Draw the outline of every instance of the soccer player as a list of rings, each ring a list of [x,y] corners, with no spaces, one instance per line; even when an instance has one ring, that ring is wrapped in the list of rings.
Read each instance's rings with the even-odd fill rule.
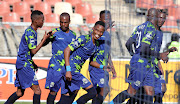
[[[84,86],[84,88],[87,92],[88,93],[82,96],[77,100],[77,104],[84,104],[89,100],[95,97],[96,95],[97,94],[95,89],[89,80],[80,73],[82,66],[87,59],[97,52],[97,51],[99,44],[97,40],[102,36],[105,30],[105,23],[101,21],[97,21],[94,26],[93,28],[93,32],[88,35],[82,35],[75,40],[75,41],[70,43],[66,49],[64,51],[64,57],[65,61],[66,69],[62,68],[61,71],[62,75],[64,78],[61,82],[61,98],[58,104],[72,104],[72,103],[74,99],[71,99],[71,95],[70,97],[71,92],[78,91],[80,88],[80,86]],[[105,69],[108,66],[101,65],[101,67]],[[100,65],[96,67],[100,68]],[[71,51],[73,53],[70,55]]]
[[[34,71],[37,67],[34,63],[32,59],[32,58],[40,49],[43,45],[46,40],[46,39],[50,37],[50,35],[45,33],[43,38],[39,44],[37,46],[37,29],[42,27],[44,22],[44,17],[42,12],[37,10],[36,10],[31,13],[31,19],[32,21],[31,26],[28,27],[25,31],[21,39],[20,46],[19,44],[19,49],[17,57],[16,66],[16,74],[15,87],[17,87],[17,91],[12,94],[5,103],[6,104],[12,104],[18,99],[24,95],[24,92],[26,88],[30,87],[34,92],[33,100],[33,104],[40,104],[40,100],[41,90],[39,86],[38,81],[37,79]]]
[[[60,79],[61,81],[61,77],[59,76],[60,72],[60,67],[65,65],[64,56],[64,50],[68,45],[71,41],[76,39],[76,33],[72,31],[69,29],[70,19],[70,15],[67,13],[62,13],[60,16],[60,27],[55,29],[53,29],[51,38],[48,40],[51,40],[52,44],[52,56],[50,60],[47,72],[47,76],[46,81],[45,88],[48,88],[50,91],[47,100],[47,104],[54,104],[54,101],[58,91],[59,91],[61,84]]]
[[[103,96],[104,95],[105,97],[108,93],[109,88],[105,88],[106,91],[104,91],[104,84],[106,83],[105,87],[108,87],[108,80],[107,82],[104,78],[106,72],[106,77],[109,78],[109,74],[100,67],[101,68],[97,68],[91,65],[93,65],[94,64],[98,66],[101,65],[105,65],[109,63],[112,69],[113,77],[114,78],[116,77],[116,73],[114,69],[114,67],[109,54],[111,42],[111,38],[108,31],[105,31],[102,36],[98,39],[99,43],[99,49],[97,53],[95,55],[91,56],[90,61],[89,69],[90,77],[91,81],[93,85],[96,89],[98,94],[96,96],[92,101],[92,104],[102,104],[104,99]],[[106,25],[108,28],[110,25],[111,19],[111,15],[110,11],[106,10],[104,10],[100,12],[100,16],[99,20],[107,24]],[[108,59],[108,63],[107,61]]]
[[[115,104],[124,102],[125,99],[132,97],[135,95],[137,90],[142,86],[144,87],[146,94],[145,96],[144,94],[144,100],[148,102],[146,103],[153,103],[153,101],[154,89],[153,91],[154,84],[152,83],[154,78],[153,77],[153,71],[148,69],[150,68],[150,63],[149,61],[151,56],[153,56],[163,60],[164,62],[168,61],[167,54],[168,56],[168,52],[164,53],[160,53],[150,49],[150,47],[152,43],[152,41],[156,35],[156,30],[158,29],[157,24],[158,11],[154,8],[152,8],[148,10],[148,18],[146,22],[138,26],[132,35],[128,42],[132,42],[135,43],[135,52],[130,62],[130,72],[127,82],[128,80],[129,85],[128,89],[122,92],[116,96],[114,100],[113,100]],[[130,52],[132,55],[132,47],[127,45],[126,46]]]

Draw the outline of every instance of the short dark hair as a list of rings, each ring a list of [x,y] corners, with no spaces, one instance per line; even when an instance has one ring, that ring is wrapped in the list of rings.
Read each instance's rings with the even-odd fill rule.
[[[99,16],[100,16],[101,18],[102,14],[106,13],[110,14],[110,11],[108,10],[103,10],[101,11]]]
[[[38,10],[33,10],[35,11],[32,11],[31,15],[31,19],[33,22],[35,18],[36,20],[36,16],[39,15],[43,15],[43,13],[42,12]]]
[[[65,12],[63,12],[60,16],[60,17],[63,16],[68,16],[69,17],[69,21],[70,21],[70,17],[69,13]]]
[[[171,41],[178,41],[180,37],[177,33],[173,33],[171,37]]]
[[[105,23],[101,21],[97,21],[95,24],[95,26],[98,25],[100,25],[104,27],[105,29]]]

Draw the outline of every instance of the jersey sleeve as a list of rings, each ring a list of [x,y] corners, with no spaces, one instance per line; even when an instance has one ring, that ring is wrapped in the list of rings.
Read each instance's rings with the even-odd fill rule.
[[[142,39],[142,43],[147,43],[145,44],[151,45],[153,38],[155,37],[156,31],[155,27],[152,25],[148,25],[145,30],[144,33],[144,37]]]
[[[27,31],[25,35],[25,38],[29,49],[35,49],[37,46],[37,41],[35,37],[33,32],[29,31]]]
[[[68,46],[70,47],[71,51],[73,51],[79,47],[83,44],[87,43],[86,42],[86,39],[84,35],[81,35],[81,36],[76,39],[76,40],[71,42]]]
[[[137,27],[133,32],[130,38],[132,38],[136,40],[136,37]]]

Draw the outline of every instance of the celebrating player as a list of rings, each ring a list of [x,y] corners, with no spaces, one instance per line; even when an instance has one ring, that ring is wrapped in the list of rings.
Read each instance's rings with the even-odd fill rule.
[[[37,47],[37,29],[42,27],[44,22],[44,17],[42,12],[37,10],[36,10],[31,13],[31,19],[32,21],[31,26],[28,27],[25,31],[21,39],[20,46],[19,44],[19,49],[17,57],[16,66],[16,74],[15,87],[17,87],[17,91],[12,94],[5,103],[6,104],[12,104],[18,99],[24,95],[24,92],[26,88],[30,87],[34,92],[33,100],[33,104],[40,104],[40,100],[41,90],[39,86],[38,81],[35,75],[34,69],[38,68],[37,67],[33,61],[32,58],[40,49],[43,45],[46,40],[46,39],[50,37],[50,35],[45,33],[43,38]]]
[[[76,39],[76,33],[75,33],[69,29],[70,19],[70,15],[67,13],[62,13],[60,16],[60,27],[55,29],[53,29],[52,34],[53,34],[51,38],[49,39],[52,43],[52,54],[53,54],[51,59],[50,60],[47,72],[47,75],[45,88],[47,88],[51,91],[50,92],[47,99],[47,104],[54,104],[54,101],[58,91],[59,91],[61,84],[60,79],[61,81],[61,77],[59,76],[60,72],[61,69],[59,68],[65,65],[64,56],[64,50],[68,45],[71,41]]]

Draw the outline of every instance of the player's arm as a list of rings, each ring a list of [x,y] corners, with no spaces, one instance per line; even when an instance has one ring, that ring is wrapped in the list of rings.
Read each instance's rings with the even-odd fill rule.
[[[134,54],[134,53],[133,49],[135,49],[135,46],[136,40],[134,38],[130,37],[127,41],[125,45],[127,49],[131,56],[135,55]],[[133,48],[133,47],[134,47],[134,48]]]
[[[111,67],[113,76],[112,79],[115,79],[117,77],[115,69],[110,55],[109,54],[108,62]]]
[[[56,31],[52,31],[54,32],[50,31],[46,34],[52,35],[48,38],[47,38],[43,45],[43,46],[47,46],[46,45],[50,43],[48,42],[52,42],[54,38],[53,35],[54,35]]]
[[[46,34],[46,31],[45,33],[42,40],[41,41],[36,48],[36,44],[35,46],[34,43],[33,44],[31,40],[35,38],[33,38],[29,39],[28,37],[28,46],[30,50],[32,58],[37,52],[38,52],[43,45],[47,38],[51,37],[50,36],[49,34]]]
[[[64,56],[66,68],[66,73],[65,77],[66,75],[66,80],[71,81],[72,80],[71,69],[69,60],[70,56],[70,52],[73,51],[79,47],[80,47],[80,45],[85,41],[81,41],[83,40],[82,37],[84,36],[80,36],[80,37],[77,38],[79,39],[75,39],[77,40],[71,42],[64,50]]]
[[[158,66],[160,71],[161,71],[162,75],[164,75],[164,72],[161,64],[159,60],[158,62]]]

